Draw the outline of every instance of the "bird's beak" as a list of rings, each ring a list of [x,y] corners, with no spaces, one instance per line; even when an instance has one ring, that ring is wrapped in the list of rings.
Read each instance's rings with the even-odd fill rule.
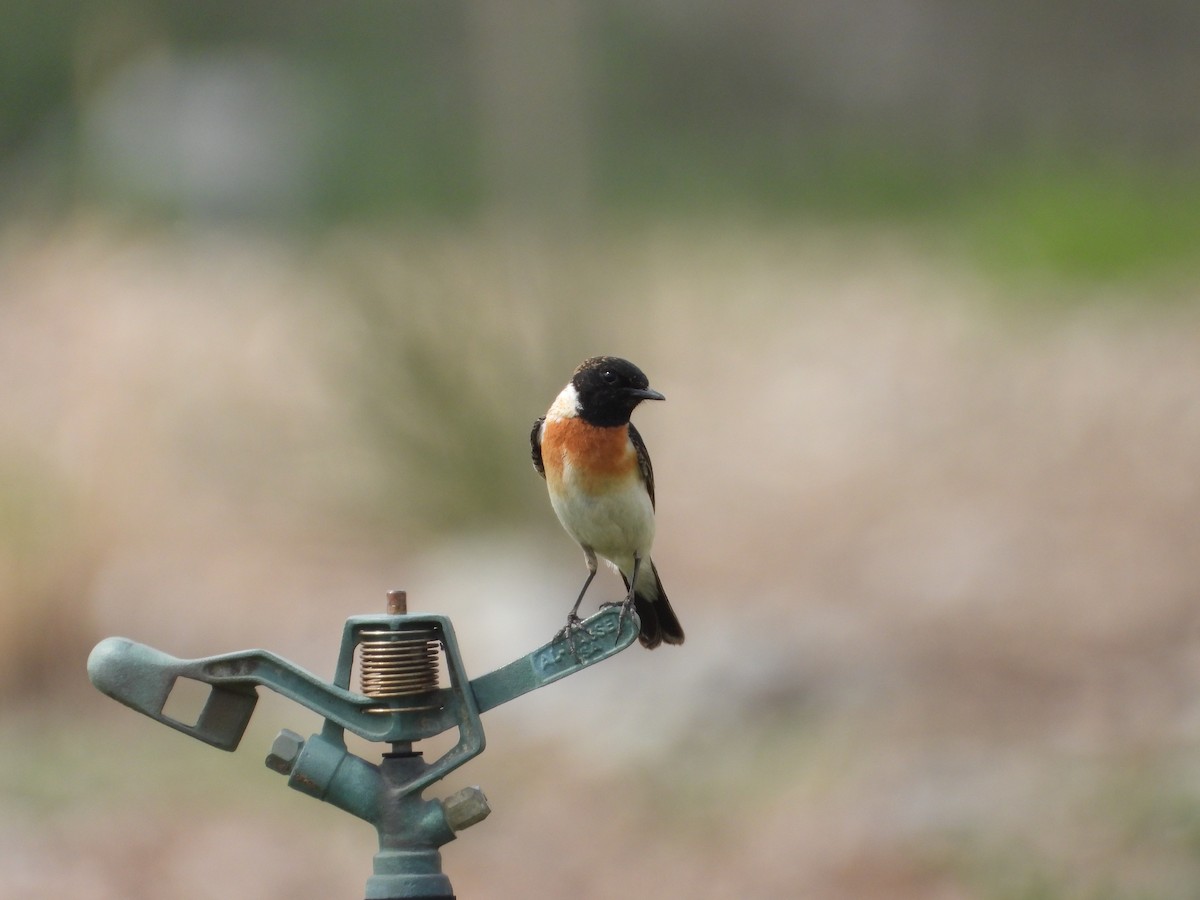
[[[657,391],[648,388],[644,389],[634,388],[629,388],[625,390],[629,396],[637,398],[640,400],[666,400],[665,396]]]

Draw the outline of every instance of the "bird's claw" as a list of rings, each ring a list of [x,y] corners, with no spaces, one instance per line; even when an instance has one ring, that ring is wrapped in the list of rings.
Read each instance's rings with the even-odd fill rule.
[[[553,641],[564,640],[576,662],[582,662],[580,655],[575,644],[574,637],[576,632],[585,630],[582,619],[573,612],[568,614],[567,621],[563,628],[554,635]]]
[[[613,644],[619,644],[624,625],[624,621],[634,607],[634,597],[632,593],[622,601],[618,602],[612,601],[601,604],[599,609],[620,608],[619,612],[616,632],[616,640]]]

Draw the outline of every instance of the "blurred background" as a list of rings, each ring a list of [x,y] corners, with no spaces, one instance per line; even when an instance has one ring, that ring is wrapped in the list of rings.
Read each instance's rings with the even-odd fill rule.
[[[376,848],[371,827],[291,791],[261,764],[278,727],[310,733],[317,719],[265,692],[240,751],[227,756],[119,707],[87,684],[85,656],[99,638],[119,633],[185,658],[264,646],[328,679],[346,616],[382,611],[387,588],[407,588],[412,611],[450,615],[473,675],[526,654],[559,629],[585,571],[528,462],[527,433],[583,357],[605,352],[633,358],[670,401],[636,414],[656,464],[659,530],[654,556],[689,637],[684,648],[640,649],[488,714],[489,749],[435,793],[482,784],[495,812],[442,853],[458,896],[1038,900],[1200,897],[1200,152],[1200,6],[1183,0],[779,2],[233,3],[0,1],[0,897],[359,898]],[[603,572],[588,602],[617,599],[620,580]]]

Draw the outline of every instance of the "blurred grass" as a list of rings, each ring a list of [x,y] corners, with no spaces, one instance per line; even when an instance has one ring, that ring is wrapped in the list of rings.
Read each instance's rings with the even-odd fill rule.
[[[328,259],[348,302],[341,311],[343,331],[331,363],[336,383],[353,404],[353,415],[375,460],[375,476],[357,511],[393,525],[419,523],[417,534],[486,530],[535,519],[545,501],[529,460],[529,430],[579,360],[604,348],[606,327],[592,329],[579,311],[597,299],[595,281],[584,272],[586,258],[568,242],[557,253],[544,246],[529,253],[511,236],[431,238],[412,235],[361,242],[352,251],[347,240],[336,240]]]
[[[1200,881],[1200,801],[1193,772],[1171,758],[1195,753],[1189,597],[1194,509],[1193,317],[1161,307],[1194,303],[1200,253],[1200,181],[1189,161],[1103,154],[1098,143],[956,147],[897,120],[872,135],[833,128],[818,109],[796,106],[777,70],[718,28],[676,40],[613,29],[588,150],[589,203],[546,239],[492,218],[467,7],[371,3],[339,11],[336,29],[320,8],[222,3],[217,11],[186,4],[97,12],[66,4],[12,6],[0,42],[0,211],[20,224],[62,216],[63,233],[7,248],[5,323],[40,322],[11,342],[45,369],[13,352],[9,380],[22,397],[0,456],[0,772],[7,826],[60,857],[64,832],[111,808],[152,836],[176,826],[181,849],[207,811],[247,818],[261,806],[315,826],[312,848],[331,845],[322,814],[252,762],[207,750],[94,694],[82,678],[95,615],[139,633],[168,620],[203,643],[206,614],[232,630],[291,640],[330,590],[323,570],[362,566],[356,585],[420,568],[421,551],[463,532],[551,531],[570,554],[528,461],[527,431],[581,357],[600,351],[627,354],[680,384],[664,434],[662,546],[692,624],[685,657],[642,659],[637,695],[674,698],[702,710],[685,740],[598,777],[578,747],[534,758],[521,733],[503,735],[485,761],[513,799],[485,833],[455,849],[490,881],[522,885],[576,850],[523,855],[512,848],[568,839],[559,823],[595,809],[574,883],[582,897],[601,862],[660,878],[681,896],[723,896],[717,878],[811,885],[904,864],[954,882],[947,896],[986,900],[1191,900]],[[229,232],[245,255],[197,235],[229,226],[155,197],[114,198],[89,179],[85,119],[92,101],[124,67],[158,54],[190,61],[267,47],[318,88],[314,108],[332,112],[300,212],[240,220]],[[753,656],[754,678],[851,680],[866,667],[900,688],[878,705],[835,701],[850,726],[797,699],[724,730],[710,712],[721,647],[732,642],[733,597],[796,655],[820,641],[834,658],[801,675]],[[1017,752],[1043,771],[1041,795],[1022,794],[1024,774],[992,770],[1010,732],[1095,745],[1092,776],[1079,787],[1037,740]],[[987,303],[1020,307],[1117,303],[1152,307],[1146,318],[1034,318],[1012,335]],[[1015,660],[1064,676],[1063,714],[1046,714],[1039,682],[1006,677],[1005,634]],[[115,435],[94,446],[61,425],[53,397],[80,383],[95,390],[63,393]],[[112,877],[143,864],[138,842],[117,831],[92,855]],[[78,209],[95,205],[152,225],[134,236],[102,219],[78,228]],[[984,749],[965,777],[939,755],[965,737]],[[1120,648],[1141,641],[1147,682],[1122,679]],[[716,402],[730,431],[705,444],[694,433]],[[288,869],[328,859],[273,838]],[[348,564],[343,549],[382,521],[381,539]],[[826,605],[846,611],[847,634],[820,635]],[[744,464],[747,435],[770,461],[761,473]],[[354,835],[353,886],[371,840]],[[162,433],[134,439],[147,416],[163,419]],[[143,517],[129,513],[131,486],[145,491]],[[271,316],[238,318],[270,296]],[[102,377],[128,360],[136,379]],[[1138,763],[1122,756],[1138,740],[1149,745]],[[114,714],[99,721],[78,714],[99,704]],[[933,675],[905,685],[917,660]],[[253,518],[256,498],[282,514]],[[449,568],[489,568],[465,554]],[[900,897],[881,887],[843,896]],[[645,733],[671,729],[647,714]]]
[[[967,198],[952,220],[960,216],[967,231],[966,244],[987,271],[1003,275],[1029,273],[1101,281],[1158,278],[1182,267],[1193,272],[1200,261],[1200,178],[1193,174],[1122,165],[1072,166],[1063,164],[1005,168],[986,179],[980,189]]]
[[[834,140],[811,146],[775,141],[747,142],[726,148],[701,141],[684,140],[623,150],[610,161],[614,210],[647,215],[718,217],[734,212],[766,223],[803,219],[835,226],[883,225],[903,228],[966,258],[1003,282],[1040,277],[1095,283],[1169,277],[1181,271],[1194,272],[1200,263],[1200,177],[1188,166],[1115,159],[1090,159],[1064,151],[955,161],[882,143]]]
[[[112,806],[153,839],[172,822],[180,856],[195,848],[191,830],[209,814],[293,819],[325,847],[333,814],[289,793],[254,760],[212,752],[83,690],[83,652],[61,647],[89,636],[76,597],[135,638],[167,621],[202,645],[206,618],[222,620],[221,642],[253,632],[277,646],[308,627],[324,662],[331,596],[420,567],[423,550],[472,530],[500,549],[529,523],[555,533],[556,550],[577,564],[527,460],[527,430],[584,354],[610,348],[642,361],[672,399],[652,445],[663,460],[660,546],[695,625],[683,656],[633,655],[592,681],[643,736],[672,734],[662,703],[693,705],[683,728],[646,756],[606,760],[601,775],[578,748],[529,759],[520,721],[493,743],[494,785],[509,796],[491,831],[464,841],[451,871],[546,873],[549,864],[512,851],[513,842],[561,840],[568,875],[656,836],[638,873],[669,867],[676,896],[729,896],[713,878],[756,879],[762,897],[775,885],[851,885],[812,896],[923,898],[944,882],[969,900],[1185,898],[1196,884],[1197,805],[1188,768],[1153,768],[1189,751],[1191,534],[1195,312],[1157,306],[1153,287],[1131,292],[1138,314],[1047,316],[1010,330],[988,304],[1009,295],[962,275],[961,259],[922,253],[928,236],[902,227],[858,231],[694,223],[588,235],[531,236],[517,229],[341,230],[298,248],[250,236],[216,244],[174,231],[130,239],[93,224],[34,248],[18,242],[5,275],[23,303],[5,308],[12,346],[54,347],[25,400],[7,413],[27,442],[0,461],[0,526],[29,587],[3,585],[6,614],[33,618],[9,629],[15,649],[75,678],[43,707],[6,718],[0,786],[14,825],[51,853],[64,829]],[[103,410],[112,444],[81,444],[41,411],[64,385],[87,384],[68,409]],[[596,718],[585,700],[571,725],[543,715],[579,743],[621,742],[622,724]],[[526,584],[504,578],[479,599],[516,622]],[[486,577],[494,563],[462,551],[435,563],[464,579]],[[125,442],[121,437],[151,409],[169,410],[157,439]],[[1145,657],[1146,684],[1108,669],[1130,643]],[[117,514],[132,483],[147,488],[145,526]],[[581,809],[594,810],[586,850],[558,832]],[[345,847],[355,890],[371,837],[357,829]],[[1148,750],[1141,765],[1122,756],[1142,713]],[[106,843],[91,855],[115,879],[128,864]],[[701,445],[695,431],[716,404],[726,427]],[[279,498],[279,516],[246,517],[257,493]],[[1046,751],[1042,739],[1097,747],[1066,759]],[[126,329],[97,327],[97,297],[105,301]],[[758,471],[743,464],[747,434],[766,456]],[[460,606],[464,632],[494,614]],[[764,627],[750,638],[736,623],[745,611]],[[1048,682],[1063,692],[1052,716],[1043,704]],[[76,713],[111,706],[115,726]],[[747,639],[778,644],[780,659],[746,646]],[[100,380],[126,359],[138,376]],[[341,565],[358,571],[358,580],[324,579]],[[426,594],[457,602],[452,581]],[[359,541],[375,519],[382,541]],[[246,439],[211,440],[229,426]],[[68,564],[99,559],[100,574]],[[345,506],[325,516],[331,492]],[[77,462],[60,472],[54,452]]]
[[[19,695],[27,700],[51,695],[77,674],[62,667],[61,659],[75,656],[90,645],[90,609],[83,601],[102,552],[101,525],[94,520],[95,509],[88,509],[80,492],[46,457],[11,437],[0,454],[0,634],[0,703]]]
[[[9,809],[24,808],[40,815],[69,811],[76,808],[135,807],[161,802],[164,797],[192,809],[220,807],[254,794],[257,802],[271,802],[280,795],[243,754],[234,761],[222,752],[195,753],[195,741],[143,718],[122,707],[105,708],[89,702],[78,714],[47,716],[44,711],[28,708],[6,714],[6,728],[0,738],[0,793]],[[120,755],[95,752],[98,746],[120,746]]]
[[[945,864],[976,889],[981,900],[1191,900],[1200,879],[1200,797],[1191,786],[1194,766],[1187,759],[1156,755],[1131,759],[1112,758],[1096,769],[1082,764],[1084,790],[1064,788],[1065,783],[1082,780],[1078,771],[1059,779],[1052,803],[1043,798],[1039,826],[1007,835],[1004,828],[948,837],[954,847]]]
[[[630,10],[598,9],[593,63],[600,74],[591,99],[583,209],[567,210],[582,222],[740,217],[762,220],[900,226],[957,248],[1000,279],[1044,276],[1093,282],[1172,276],[1178,269],[1194,270],[1200,255],[1200,181],[1186,152],[1111,149],[1104,141],[1065,137],[1041,146],[1031,138],[958,145],[924,124],[885,117],[871,125],[835,125],[794,97],[795,84],[747,58],[738,46],[661,32]],[[56,2],[47,8],[14,6],[0,43],[0,165],[0,214],[66,214],[80,204],[94,204],[155,221],[184,220],[196,211],[161,185],[114,184],[98,168],[94,115],[99,100],[124,68],[166,52],[181,82],[259,48],[291,75],[296,103],[316,119],[303,154],[313,167],[292,193],[296,207],[257,211],[271,227],[323,229],[399,219],[419,228],[471,226],[488,216],[494,193],[472,44],[470,7],[372,4],[346,12],[331,29],[322,10],[288,11],[221,4],[221,17],[174,3],[147,17],[125,10],[110,20],[84,8]],[[133,141],[123,152],[151,154],[156,144]],[[233,120],[222,123],[237,132],[255,124]],[[187,123],[162,123],[165,132]]]

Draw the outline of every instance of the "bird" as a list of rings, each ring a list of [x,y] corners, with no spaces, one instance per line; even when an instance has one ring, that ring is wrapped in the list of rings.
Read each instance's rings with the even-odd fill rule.
[[[621,605],[621,622],[632,606],[640,622],[639,642],[650,650],[663,644],[683,644],[684,632],[670,603],[650,554],[655,532],[655,489],[652,465],[645,443],[630,420],[634,409],[644,400],[665,400],[664,395],[650,388],[646,375],[631,362],[615,356],[596,356],[582,361],[544,415],[535,421],[530,436],[533,467],[546,481],[551,504],[563,528],[582,548],[589,573],[559,635],[570,636],[581,627],[578,609],[597,572],[597,557],[607,560],[620,574],[628,591]]]

